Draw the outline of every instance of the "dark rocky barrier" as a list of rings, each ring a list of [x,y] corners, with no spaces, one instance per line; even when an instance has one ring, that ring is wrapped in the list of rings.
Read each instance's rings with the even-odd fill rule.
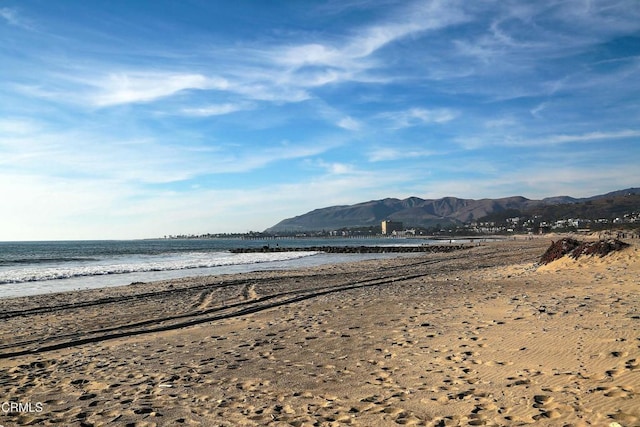
[[[437,253],[444,253],[471,248],[473,246],[465,245],[426,245],[424,246],[323,246],[295,247],[265,246],[257,248],[240,248],[229,250],[233,253],[261,253],[284,252],[313,251],[317,252],[347,254],[352,253]]]

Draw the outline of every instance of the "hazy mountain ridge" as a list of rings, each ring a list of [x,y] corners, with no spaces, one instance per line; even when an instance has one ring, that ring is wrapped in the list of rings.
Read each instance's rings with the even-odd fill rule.
[[[350,205],[335,206],[317,209],[295,217],[286,219],[267,229],[266,232],[305,231],[351,227],[377,226],[382,221],[388,219],[403,222],[407,227],[416,226],[428,227],[438,224],[460,224],[481,219],[489,215],[505,211],[517,211],[524,212],[551,206],[577,204],[631,194],[640,196],[640,188],[630,188],[586,198],[575,198],[568,196],[551,197],[540,200],[533,200],[518,196],[495,199],[464,199],[453,197],[446,197],[438,199],[423,199],[416,197],[410,197],[406,199],[387,198]],[[567,207],[565,211],[570,212],[572,207]]]

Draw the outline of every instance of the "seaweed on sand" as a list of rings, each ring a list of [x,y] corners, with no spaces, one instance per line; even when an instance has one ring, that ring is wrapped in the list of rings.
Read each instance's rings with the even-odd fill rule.
[[[540,264],[547,264],[561,258],[567,254],[576,260],[581,256],[597,255],[603,257],[612,252],[622,250],[630,245],[617,239],[611,239],[592,242],[582,242],[572,238],[564,238],[556,242],[552,241],[551,245],[542,256],[540,260]]]
[[[609,253],[621,250],[629,246],[630,245],[617,239],[609,239],[607,240],[602,240],[594,242],[583,242],[571,252],[571,258],[577,259],[581,256],[597,255],[603,257],[609,254]]]

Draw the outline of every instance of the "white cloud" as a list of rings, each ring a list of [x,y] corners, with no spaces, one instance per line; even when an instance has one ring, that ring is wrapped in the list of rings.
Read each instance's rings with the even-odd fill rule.
[[[0,118],[0,135],[16,135],[29,134],[40,130],[40,126],[37,122],[30,118],[16,117],[7,117],[3,118]],[[0,138],[0,142],[2,141]]]
[[[484,127],[490,129],[502,129],[512,127],[518,125],[518,121],[512,117],[499,117],[494,119],[488,120],[484,123]]]
[[[330,139],[324,139],[320,142],[317,141],[299,142],[282,141],[280,145],[273,147],[267,148],[263,150],[255,156],[249,156],[250,158],[259,159],[259,162],[264,164],[282,160],[288,160],[316,156],[341,145],[343,141],[328,138]]]
[[[409,114],[413,117],[425,123],[444,123],[452,120],[456,118],[458,114],[450,109],[437,109],[433,110],[421,109],[418,108],[409,110]]]
[[[555,19],[563,23],[565,27],[580,35],[586,40],[592,41],[593,39],[630,32],[634,32],[640,30],[640,11],[635,0],[628,1],[611,1],[561,2],[557,4],[553,11]]]
[[[372,149],[368,151],[368,157],[369,161],[374,162],[387,161],[396,160],[402,158],[403,154],[403,150],[389,147],[384,147],[382,148],[378,148]]]
[[[16,15],[16,11],[12,9],[8,8],[4,7],[6,8],[0,8],[0,17],[4,19],[9,23],[13,25],[16,25],[17,21]]]
[[[513,188],[521,188],[526,197],[541,198],[558,195],[567,195],[575,197],[586,197],[605,193],[614,189],[619,189],[635,186],[640,178],[640,172],[637,167],[631,163],[625,164],[619,164],[614,168],[594,168],[589,166],[581,167],[566,165],[562,167],[555,165],[544,165],[538,164],[534,167],[525,167],[503,174],[488,181],[488,194],[495,194],[497,189],[503,188],[499,192],[504,194],[507,190],[513,192]],[[477,183],[482,186],[482,181]]]
[[[264,229],[287,217],[294,216],[319,207],[318,200],[322,200],[322,206],[358,202],[391,194],[376,178],[373,172],[348,173],[348,165],[328,164],[327,174],[319,177],[309,177],[298,182],[278,185],[258,184],[252,188],[235,188],[215,189],[199,188],[181,192],[157,189],[106,179],[84,179],[80,181],[71,179],[28,175],[13,175],[0,171],[0,197],[4,200],[12,200],[12,208],[0,211],[0,235],[9,240],[124,238],[138,238],[157,237],[167,234],[246,231]],[[408,177],[401,174],[394,174],[385,179],[384,185],[394,185]]]
[[[457,4],[434,0],[426,3],[417,2],[397,10],[383,21],[358,28],[346,35],[296,44],[285,41],[265,47],[259,45],[247,48],[217,49],[214,53],[217,62],[226,65],[214,75],[205,72],[213,66],[205,62],[200,64],[191,72],[158,71],[141,68],[129,70],[124,66],[99,63],[92,68],[121,69],[104,73],[85,69],[79,74],[77,65],[59,64],[59,72],[48,77],[58,79],[58,84],[43,86],[22,83],[21,92],[34,96],[102,107],[107,107],[135,103],[150,103],[188,90],[223,91],[246,99],[282,103],[295,103],[315,98],[311,90],[318,87],[352,81],[383,83],[392,78],[379,72],[386,64],[373,58],[374,54],[391,43],[427,31],[441,29],[468,19]],[[186,114],[203,115],[218,115],[216,108],[186,106],[183,110]],[[375,69],[377,73],[367,73]]]
[[[15,90],[30,97],[43,98],[60,103],[70,103],[100,107],[108,107],[127,104],[151,102],[174,95],[182,91],[193,90],[228,90],[229,82],[223,78],[195,73],[181,73],[150,71],[131,71],[102,74],[94,70],[79,70],[64,68],[43,77],[50,81],[49,85],[29,84],[21,83],[12,85]]]
[[[345,163],[339,162],[329,162],[322,160],[311,160],[306,162],[313,167],[318,167],[322,169],[330,176],[340,175],[355,174],[363,173],[355,169],[353,165]]]
[[[535,138],[523,138],[519,136],[505,135],[498,137],[494,135],[485,139],[485,144],[519,147],[551,146],[574,143],[587,143],[601,141],[631,138],[636,138],[640,137],[640,130],[628,129],[622,130],[598,131],[579,134],[551,134],[546,136]]]
[[[634,95],[640,63],[637,56],[624,56],[640,26],[635,0],[594,2],[543,0],[539,3],[452,0],[380,3],[356,0],[349,5],[336,4],[334,10],[365,8],[355,26],[353,9],[326,26],[315,12],[323,6],[294,10],[302,25],[273,28],[273,21],[256,20],[256,28],[220,33],[174,25],[174,17],[153,12],[155,22],[167,24],[168,34],[147,39],[149,32],[111,33],[97,22],[94,29],[76,20],[63,29],[66,17],[39,15],[51,33],[26,33],[19,28],[29,24],[19,9],[0,7],[0,24],[24,54],[1,56],[7,76],[0,81],[0,89],[7,98],[0,123],[0,193],[16,199],[24,217],[34,222],[41,202],[53,207],[51,227],[66,221],[69,230],[86,213],[82,228],[88,231],[90,217],[103,215],[103,225],[133,217],[128,236],[138,228],[158,232],[209,232],[209,224],[220,221],[225,232],[239,220],[253,228],[281,219],[322,205],[397,195],[426,183],[442,195],[494,196],[522,188],[550,195],[582,184],[592,169],[602,168],[600,179],[612,188],[631,179],[617,172],[620,146],[631,147],[640,134],[633,121],[638,115]],[[212,117],[254,109],[251,120],[188,120],[184,117]],[[448,153],[429,151],[429,146],[447,147],[457,142],[469,151],[455,147]],[[265,214],[251,210],[251,201],[265,201]],[[69,220],[64,217],[64,203],[57,203],[54,194],[69,201]],[[366,143],[396,133],[389,145]],[[538,163],[521,174],[509,170],[521,164]],[[289,186],[268,184],[271,176],[291,182]],[[296,175],[301,163],[313,169],[307,176]],[[3,186],[23,177],[15,192]],[[28,224],[6,212],[3,217]],[[158,103],[146,108],[134,108],[141,103]],[[175,27],[185,34],[176,42]],[[602,105],[597,113],[585,106]],[[340,137],[326,135],[328,126]],[[456,164],[456,171],[439,164]]]
[[[553,144],[561,144],[575,142],[588,142],[612,139],[616,139],[635,138],[640,137],[640,130],[626,129],[626,130],[603,132],[593,132],[573,135],[569,134],[557,135],[553,135],[539,140],[539,143],[544,145]]]
[[[295,79],[302,86],[316,86],[335,82],[368,80],[373,77],[362,74],[374,68],[384,67],[384,63],[371,58],[375,53],[394,42],[425,32],[440,29],[469,20],[456,2],[434,0],[427,2],[418,2],[396,11],[386,21],[354,29],[352,34],[342,38],[328,41],[318,41],[285,47],[279,46],[268,53],[268,59],[279,65],[284,66],[291,79]],[[315,67],[314,73],[322,72],[313,79],[308,78],[308,67]]]
[[[475,134],[472,136],[459,137],[455,139],[455,143],[468,150],[474,150],[489,146],[518,147],[539,147],[552,146],[575,143],[589,143],[601,141],[634,138],[640,138],[640,130],[628,129],[621,130],[599,131],[577,134],[550,134],[545,136],[525,138],[520,135],[514,135],[504,132],[498,127],[498,132],[490,132],[486,134]],[[485,126],[490,129],[497,126]],[[513,126],[517,125],[516,121]]]
[[[337,49],[325,46],[318,43],[311,43],[302,45],[294,46],[284,50],[281,54],[274,58],[275,61],[286,66],[296,68],[308,65],[344,65],[344,61],[347,59],[342,52]]]
[[[548,102],[544,102],[539,104],[530,110],[530,114],[536,118],[541,118],[543,114],[541,114],[544,110],[548,108],[549,103]]]
[[[111,229],[116,223],[113,213],[129,195],[129,189],[107,181],[81,181],[58,178],[0,172],[0,198],[11,201],[11,209],[7,209],[0,213],[0,235],[9,240],[76,239],[97,236],[108,238],[109,234],[116,231]]]
[[[361,127],[361,123],[351,117],[348,116],[341,119],[337,122],[338,127],[348,130],[355,131],[359,130]]]
[[[473,177],[473,185],[469,185],[469,177],[438,179],[439,174],[435,173],[424,181],[424,194],[420,197],[437,198],[448,196],[476,199],[485,198],[496,198],[514,196],[522,196],[532,199],[540,199],[553,196],[566,195],[574,197],[587,197],[608,192],[617,189],[636,186],[640,179],[640,172],[634,164],[619,164],[614,168],[593,168],[588,166],[580,167],[565,165],[559,168],[556,164],[536,162],[532,167],[524,163],[514,170],[507,170],[503,168],[498,171],[495,170]]]
[[[239,111],[246,110],[251,108],[251,106],[247,104],[240,104],[227,103],[223,104],[212,104],[199,107],[182,108],[181,113],[188,116],[203,117],[215,116],[228,114]]]
[[[278,144],[246,147],[242,145],[234,145],[232,141],[221,141],[216,145],[209,143],[203,145],[193,141],[187,142],[175,141],[176,137],[172,135],[161,135],[133,138],[120,135],[118,131],[106,136],[97,129],[77,129],[65,131],[24,121],[4,119],[0,121],[0,131],[3,127],[18,130],[15,134],[0,133],[0,165],[6,170],[20,170],[26,174],[42,177],[67,177],[71,179],[108,180],[136,185],[141,184],[165,184],[198,179],[199,177],[231,173],[248,173],[277,162],[312,157],[326,152],[342,144],[340,139],[324,138],[320,141],[283,141]]]
[[[298,88],[294,86],[280,83],[276,81],[277,72],[272,76],[273,80],[259,80],[255,81],[250,79],[246,80],[238,79],[233,81],[233,83],[228,87],[228,91],[236,93],[252,100],[295,103],[307,100],[312,97],[306,90]]]
[[[331,163],[330,165],[329,172],[334,175],[340,175],[349,174],[353,172],[353,167],[350,165],[342,163]]]
[[[34,29],[33,25],[31,21],[24,17],[15,9],[4,7],[0,9],[0,18],[4,19],[8,23],[13,26],[22,28],[28,30],[32,30]]]
[[[458,115],[458,112],[445,108],[432,109],[412,108],[407,110],[391,112],[381,113],[377,116],[380,118],[389,121],[392,128],[397,129],[420,125],[431,124],[440,124],[448,122],[455,119]]]
[[[380,147],[369,150],[368,155],[368,161],[373,162],[392,161],[396,160],[407,159],[432,156],[438,153],[430,150],[414,150],[406,148],[398,148],[394,147]]]
[[[113,73],[98,81],[89,83],[97,88],[97,92],[90,95],[91,103],[101,107],[140,102],[147,102],[172,95],[184,90],[205,89],[214,89],[223,90],[228,88],[228,82],[224,79],[207,77],[200,74],[149,73],[145,72],[136,72],[132,73]]]

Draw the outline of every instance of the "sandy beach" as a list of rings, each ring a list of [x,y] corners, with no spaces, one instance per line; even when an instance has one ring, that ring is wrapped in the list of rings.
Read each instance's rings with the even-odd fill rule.
[[[429,426],[640,426],[640,244],[631,238],[631,247],[602,258],[561,259],[543,267],[536,264],[553,237],[485,243],[465,250],[286,271],[262,272],[136,284],[122,287],[0,300],[0,425],[129,426],[383,426],[406,425]]]

